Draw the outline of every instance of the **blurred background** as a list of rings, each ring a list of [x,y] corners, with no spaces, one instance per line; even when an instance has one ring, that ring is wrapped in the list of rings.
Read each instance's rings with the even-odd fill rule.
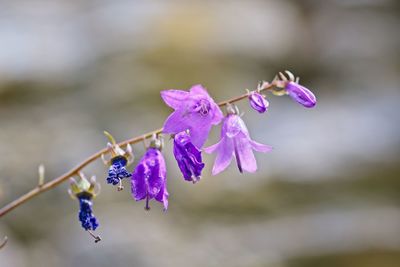
[[[102,193],[95,199],[94,212],[100,222],[98,233],[104,238],[97,245],[81,227],[77,217],[78,203],[69,198],[66,183],[37,197],[0,219],[0,236],[8,235],[9,243],[0,252],[0,267],[93,266],[224,266],[237,267],[374,266],[385,267],[400,266],[400,123],[399,119],[400,77],[400,4],[396,0],[260,1],[155,1],[107,0],[87,1],[15,0],[0,2],[0,201],[1,207],[37,185],[37,165],[45,163],[47,180],[60,175],[107,144],[102,130],[110,131],[120,141],[159,128],[171,110],[160,100],[159,91],[165,89],[186,89],[197,83],[202,83],[217,102],[243,93],[245,88],[254,89],[259,80],[271,80],[277,72],[287,69],[301,77],[301,83],[316,94],[318,103],[315,109],[306,109],[286,97],[269,96],[270,110],[263,116],[251,110],[245,100],[239,104],[254,140],[274,146],[272,154],[257,154],[259,171],[255,174],[240,175],[233,163],[222,175],[212,177],[210,171],[214,156],[205,155],[207,165],[201,181],[195,185],[184,182],[171,153],[171,142],[167,142],[165,153],[168,165],[169,211],[163,214],[161,204],[152,201],[150,213],[143,210],[144,202],[136,203],[130,196],[129,182],[125,180],[126,190],[119,192],[105,184],[106,168],[98,161],[85,169],[86,174],[96,174],[102,185]],[[208,145],[215,143],[219,134],[219,127],[215,127]],[[138,158],[143,154],[143,144],[136,144],[134,149]]]

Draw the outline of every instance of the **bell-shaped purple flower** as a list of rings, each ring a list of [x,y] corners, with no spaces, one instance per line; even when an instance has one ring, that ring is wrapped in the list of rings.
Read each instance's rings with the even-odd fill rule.
[[[200,180],[201,173],[205,165],[202,161],[201,151],[192,143],[189,133],[186,130],[175,135],[174,140],[174,147],[173,151],[176,160],[185,180],[195,183]]]
[[[252,91],[254,92],[250,92],[248,98],[249,98],[249,102],[252,108],[258,112],[261,113],[263,113],[267,111],[269,104],[269,103],[265,98],[263,95],[256,91]]]
[[[292,99],[299,103],[305,107],[310,108],[314,107],[316,104],[316,98],[314,94],[308,89],[297,83],[293,81],[291,81],[287,83],[285,87],[286,91]]]
[[[166,90],[161,92],[161,96],[166,104],[175,110],[166,120],[164,124],[163,133],[176,134],[188,130],[190,130],[191,140],[194,145],[199,148],[203,146],[207,139],[212,126],[220,123],[223,118],[223,114],[218,106],[201,85],[196,85],[191,88],[189,92],[180,90]]]
[[[150,147],[140,161],[136,167],[132,175],[131,182],[131,190],[133,198],[137,201],[141,200],[146,199],[146,203],[145,208],[146,210],[150,209],[149,204],[149,200],[154,199],[164,204],[164,210],[167,210],[168,206],[167,178],[166,175],[166,166],[164,158],[160,150],[154,147]]]
[[[221,139],[218,143],[207,148],[205,148],[205,152],[210,153],[216,152],[217,154],[215,162],[212,170],[212,174],[215,175],[226,169],[230,163],[233,157],[236,159],[237,165],[240,172],[246,171],[251,173],[257,171],[257,165],[253,150],[265,153],[271,151],[273,147],[255,142],[251,139],[247,128],[243,120],[235,113],[233,114],[229,114],[224,120],[221,132]]]

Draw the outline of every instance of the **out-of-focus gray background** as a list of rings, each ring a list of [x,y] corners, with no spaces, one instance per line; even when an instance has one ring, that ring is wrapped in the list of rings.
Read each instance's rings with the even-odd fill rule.
[[[232,267],[283,266],[295,267],[312,266],[374,266],[385,267],[400,266],[400,169],[399,165],[400,129],[399,125],[400,71],[400,5],[394,0],[266,1],[87,1],[16,0],[0,2],[0,204],[5,204],[34,187],[37,182],[37,165],[45,163],[47,179],[56,177],[105,145],[103,130],[109,130],[120,141],[158,128],[171,111],[160,99],[159,91],[165,89],[186,89],[201,82],[218,101],[243,93],[245,88],[254,89],[259,79],[271,80],[276,72],[288,69],[301,77],[301,83],[314,91],[319,101],[315,109],[306,109],[285,97],[269,96],[271,110],[264,116],[250,110],[246,101],[239,103],[254,140],[272,145],[275,149],[269,154],[257,154],[259,169],[257,174],[240,175],[233,164],[223,175],[212,177],[209,172],[214,156],[205,156],[208,164],[200,183],[193,185],[183,181],[171,153],[171,142],[167,142],[168,185],[170,193],[170,208],[165,214],[158,203],[153,202],[150,213],[143,210],[144,203],[136,203],[130,196],[129,185],[120,193],[104,183],[106,168],[98,161],[85,170],[87,174],[96,174],[103,187],[101,195],[95,200],[94,211],[101,225],[98,231],[104,240],[97,244],[81,228],[77,219],[78,203],[69,199],[66,183],[34,199],[0,219],[0,236],[9,235],[9,243],[0,253],[0,267],[93,266],[228,266]],[[216,127],[208,144],[214,144],[219,133]],[[134,146],[138,158],[143,151],[143,145]]]

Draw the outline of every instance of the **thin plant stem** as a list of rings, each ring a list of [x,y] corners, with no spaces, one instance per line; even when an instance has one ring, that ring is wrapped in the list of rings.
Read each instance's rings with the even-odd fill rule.
[[[0,218],[6,214],[34,197],[55,187],[66,181],[70,178],[78,174],[82,169],[88,165],[101,157],[101,155],[110,152],[110,148],[106,147],[90,156],[77,165],[76,166],[60,176],[53,179],[45,183],[40,184],[36,187],[31,190],[18,198],[14,200],[0,209]],[[135,144],[143,141],[151,137],[155,134],[161,134],[164,128],[160,128],[144,134],[118,143],[119,147],[123,147],[129,144]],[[248,92],[239,96],[218,103],[219,107],[225,106],[229,104],[237,102],[244,99],[248,97]],[[276,85],[276,79],[271,83],[267,83],[260,89],[257,91],[260,92],[265,91],[273,89]]]

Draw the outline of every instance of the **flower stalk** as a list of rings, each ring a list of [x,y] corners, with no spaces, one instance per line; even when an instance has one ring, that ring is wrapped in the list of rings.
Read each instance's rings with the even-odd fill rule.
[[[44,179],[40,179],[39,185],[23,195],[14,200],[0,209],[0,218],[14,209],[27,202],[36,196],[54,188],[70,178],[79,174],[82,169],[96,160],[107,154],[113,154],[115,147],[122,148],[126,148],[136,143],[143,142],[155,135],[157,135],[163,132],[163,128],[157,129],[133,138],[117,143],[113,140],[112,145],[104,148],[88,157],[71,169],[63,174],[45,183]],[[272,91],[273,94],[280,92],[279,88],[285,87],[285,85],[290,81],[282,79],[275,79],[271,82],[262,82],[260,86],[256,89],[259,94],[264,91]],[[238,96],[218,103],[219,108],[248,98],[249,94],[245,93]]]

